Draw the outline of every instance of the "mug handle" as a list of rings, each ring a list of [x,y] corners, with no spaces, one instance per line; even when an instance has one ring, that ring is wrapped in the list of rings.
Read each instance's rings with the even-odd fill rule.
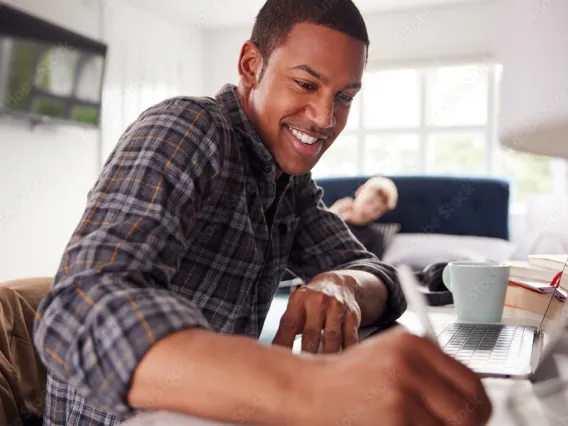
[[[452,291],[451,287],[450,272],[449,265],[446,265],[446,266],[443,271],[442,275],[442,279],[444,284],[448,289],[451,293]]]

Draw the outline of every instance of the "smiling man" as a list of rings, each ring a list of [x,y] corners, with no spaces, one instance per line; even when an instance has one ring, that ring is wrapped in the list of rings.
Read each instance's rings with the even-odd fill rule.
[[[406,308],[393,268],[380,262],[355,239],[339,216],[327,210],[321,200],[322,192],[309,173],[345,127],[351,103],[360,88],[369,44],[365,23],[351,0],[269,0],[258,15],[251,39],[243,44],[238,65],[240,80],[238,87],[227,84],[214,98],[180,97],[166,100],[144,112],[124,133],[89,195],[87,208],[64,254],[52,290],[40,307],[35,330],[35,344],[49,371],[44,425],[112,425],[142,410],[170,410],[228,422],[288,425],[376,424],[445,424],[473,401],[479,402],[462,424],[479,424],[487,420],[491,408],[478,377],[425,340],[396,330],[357,346],[358,326],[396,320]],[[308,284],[294,293],[271,346],[256,342],[283,272],[288,267]],[[303,334],[303,350],[314,353],[321,344],[325,355],[297,357],[289,351],[298,333]]]

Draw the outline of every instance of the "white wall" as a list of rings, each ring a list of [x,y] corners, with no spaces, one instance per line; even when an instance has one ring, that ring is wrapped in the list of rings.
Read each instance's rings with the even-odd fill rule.
[[[425,8],[396,11],[385,13],[366,14],[365,17],[371,41],[371,47],[369,53],[369,64],[391,65],[395,66],[403,62],[421,60],[441,60],[452,57],[486,56],[494,51],[495,39],[495,0],[457,4],[437,5]],[[206,75],[204,85],[207,95],[213,95],[224,83],[238,83],[237,62],[242,44],[251,36],[252,24],[246,26],[209,30],[204,33],[204,60]]]
[[[103,158],[107,157],[125,128],[146,108],[169,97],[181,95],[199,96],[204,94],[203,88],[202,35],[198,32],[194,32],[155,18],[149,14],[133,7],[130,2],[115,0],[113,7],[108,8],[105,24],[105,32],[110,45],[107,78],[105,82],[103,121]]]
[[[203,62],[206,72],[204,82],[204,89],[207,95],[211,96],[215,95],[224,84],[229,83],[238,84],[238,61],[242,44],[251,36],[252,25],[245,27],[241,27],[222,29],[204,31],[204,51]]]
[[[87,193],[97,178],[101,161],[107,157],[126,125],[133,121],[142,110],[166,97],[183,94],[202,94],[202,41],[201,36],[162,21],[136,8],[133,2],[117,0],[9,0],[8,3],[90,37],[105,40],[109,47],[102,116],[102,131],[70,126],[37,127],[33,132],[25,122],[2,118],[0,122],[0,281],[22,277],[49,275],[55,274],[66,245],[83,212]]]
[[[86,193],[96,178],[98,151],[98,131],[66,126],[37,128],[32,132],[27,123],[3,118],[0,122],[0,244],[0,280],[29,276],[50,275],[55,272],[65,245],[80,216]],[[100,38],[96,12],[79,1],[69,0],[57,0],[46,2],[39,0],[10,0],[8,3],[93,38]]]
[[[444,58],[485,56],[494,52],[496,32],[495,23],[497,1],[492,0],[456,4],[438,5],[412,10],[405,10],[365,16],[371,41],[369,56],[369,63],[394,64],[407,61],[414,62],[421,59],[428,61],[444,60]]]

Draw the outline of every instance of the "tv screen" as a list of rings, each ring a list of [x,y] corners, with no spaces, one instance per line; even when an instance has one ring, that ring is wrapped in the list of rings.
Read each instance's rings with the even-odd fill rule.
[[[0,4],[0,111],[33,117],[45,117],[97,126],[100,121],[106,53],[105,45],[9,7]]]

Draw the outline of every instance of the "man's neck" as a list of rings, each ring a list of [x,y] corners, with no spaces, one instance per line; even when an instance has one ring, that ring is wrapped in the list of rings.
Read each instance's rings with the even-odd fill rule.
[[[249,119],[254,129],[254,119],[251,119],[253,115],[251,111],[251,107],[249,103],[249,97],[248,99],[249,94],[242,84],[241,82],[237,87],[237,97],[240,104],[243,110]],[[278,181],[282,177],[284,173],[277,165],[275,177],[275,181]],[[261,142],[266,146],[266,145],[260,137]]]

